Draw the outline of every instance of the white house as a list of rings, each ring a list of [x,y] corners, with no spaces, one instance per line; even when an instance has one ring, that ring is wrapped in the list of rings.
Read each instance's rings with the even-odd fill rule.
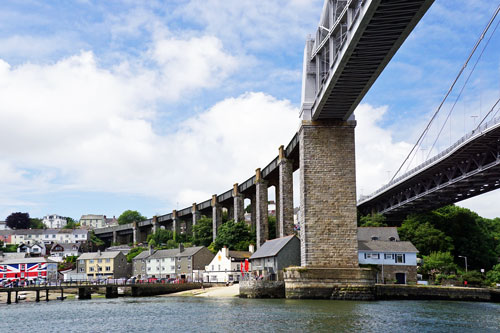
[[[146,274],[148,277],[165,278],[171,278],[176,277],[176,257],[179,252],[179,249],[175,249],[163,250],[159,250],[155,252],[146,259]]]
[[[87,215],[82,215],[79,222],[81,227],[84,228],[89,229],[93,229],[102,228],[106,226],[106,217],[105,215],[85,214]]]
[[[412,243],[407,241],[400,241],[399,236],[395,227],[370,227],[366,228],[358,228],[358,256],[359,264],[372,265],[377,265],[379,271],[377,276],[378,283],[394,283],[403,284],[416,282],[417,276],[417,255],[418,251]]]
[[[67,225],[67,220],[63,217],[55,214],[51,214],[51,215],[44,216],[42,221],[47,228],[62,228]]]
[[[70,256],[78,256],[82,253],[80,247],[80,243],[54,243],[50,251],[51,257],[55,257],[64,258]]]
[[[251,246],[250,251],[235,251],[229,250],[225,247],[220,250],[211,261],[210,264],[205,267],[205,271],[203,277],[204,282],[217,283],[217,282],[221,283],[234,282],[242,280],[241,266],[245,265],[245,261],[248,261],[253,252],[253,246]],[[250,265],[248,264],[248,271],[252,271]]]
[[[32,257],[45,256],[46,254],[46,248],[44,243],[40,243],[36,242],[37,243],[27,244],[20,244],[16,251],[19,253],[25,253]]]
[[[9,230],[11,229],[7,226],[5,221],[0,221],[0,231],[5,230]]]

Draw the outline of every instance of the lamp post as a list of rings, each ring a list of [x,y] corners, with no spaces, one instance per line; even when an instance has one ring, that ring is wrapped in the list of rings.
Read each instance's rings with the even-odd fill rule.
[[[466,259],[465,260],[465,267],[467,273],[468,270],[467,257],[465,256],[461,256],[459,255],[458,257]]]

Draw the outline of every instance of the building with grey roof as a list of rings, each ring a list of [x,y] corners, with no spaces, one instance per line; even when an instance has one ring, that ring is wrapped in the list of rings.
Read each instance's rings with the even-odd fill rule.
[[[283,280],[283,271],[286,267],[295,266],[300,266],[300,240],[294,235],[284,237],[266,241],[250,258],[251,265],[253,274],[271,280]]]
[[[358,230],[358,258],[360,265],[376,265],[378,270],[377,277],[378,283],[396,283],[401,284],[412,283],[416,283],[417,277],[417,255],[418,251],[412,243],[407,241],[401,241],[395,227],[360,227]]]
[[[86,274],[88,279],[105,278],[116,278],[129,277],[131,274],[131,266],[127,261],[125,256],[121,251],[105,252],[98,251],[98,252],[83,253],[77,260],[77,271],[81,274]]]

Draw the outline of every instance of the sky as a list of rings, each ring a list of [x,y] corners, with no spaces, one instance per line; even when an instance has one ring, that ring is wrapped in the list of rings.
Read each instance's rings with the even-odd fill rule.
[[[303,49],[307,34],[314,34],[321,14],[323,0],[224,1],[220,0],[120,1],[75,0],[66,1],[6,0],[0,6],[0,221],[16,211],[29,212],[33,218],[56,213],[78,219],[85,213],[118,216],[127,209],[137,210],[146,216],[160,215],[209,199],[212,194],[221,193],[244,181],[277,156],[279,146],[287,144],[299,127],[299,116]],[[437,0],[388,65],[355,111],[358,124],[356,131],[357,193],[365,196],[387,182],[399,166],[441,101],[496,7],[495,1]],[[469,131],[498,97],[500,90],[500,37],[496,31],[484,52],[436,146],[431,149],[433,139],[446,118],[440,116],[414,158],[414,165],[423,162],[424,155],[436,153]],[[458,203],[490,218],[500,216],[499,191]],[[443,108],[447,113],[456,95],[455,91]],[[298,193],[298,181],[293,189]]]

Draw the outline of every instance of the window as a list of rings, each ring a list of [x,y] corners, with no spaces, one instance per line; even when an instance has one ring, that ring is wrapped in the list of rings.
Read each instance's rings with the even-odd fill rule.
[[[92,260],[91,258],[89,262],[91,263],[89,264],[91,264],[95,263],[94,262],[93,258]]]
[[[84,272],[84,268],[82,268],[84,267],[80,268],[80,272]]]
[[[240,264],[237,264],[236,268],[239,272],[240,268]]]
[[[175,261],[175,258],[172,257],[171,259],[170,257],[172,263],[173,262]]]
[[[379,240],[379,237],[377,236],[373,236],[372,235],[371,240],[375,241]]]
[[[214,271],[214,265],[212,265],[212,269],[210,270]]]
[[[106,263],[110,263],[110,258],[107,258],[106,261]]]
[[[98,259],[98,263],[102,263],[102,259]]]
[[[405,254],[396,254],[395,257],[395,262],[398,263],[405,263]]]
[[[175,266],[172,266],[171,265],[170,270],[174,271],[175,270]]]
[[[380,259],[380,257],[379,253],[365,253],[365,259]]]
[[[89,270],[90,272],[94,272],[94,267],[90,267]]]
[[[385,254],[384,257],[386,259],[394,259],[394,254]]]
[[[178,265],[178,269],[181,269],[181,265]]]
[[[151,271],[151,267],[147,267],[149,268],[146,270]]]
[[[191,268],[190,264],[189,266],[188,264],[187,269],[190,270]]]
[[[56,237],[55,233],[53,236],[52,234],[52,238],[56,238]]]
[[[101,272],[102,270],[102,266],[98,266],[98,271]]]
[[[111,271],[111,267],[110,266],[106,266],[105,269],[107,271]]]
[[[189,257],[186,259],[191,260],[191,256],[187,256]]]

